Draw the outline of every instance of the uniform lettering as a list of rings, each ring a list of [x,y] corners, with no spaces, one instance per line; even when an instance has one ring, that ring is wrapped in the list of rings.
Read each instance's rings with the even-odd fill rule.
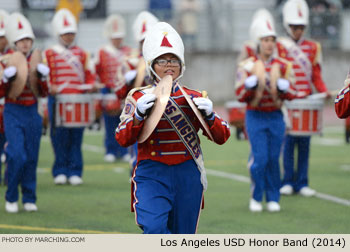
[[[169,101],[166,107],[165,113],[168,115],[173,112],[176,111],[176,107],[170,104],[172,103]]]
[[[180,135],[184,135],[188,133],[191,129],[192,128],[188,125],[185,126],[185,127],[181,129],[180,133],[182,134]]]
[[[176,115],[170,118],[173,123],[175,124],[181,117],[181,115]]]
[[[178,128],[177,129],[181,130],[179,129],[181,129],[187,125],[187,123],[185,119],[183,119],[181,120],[174,125]]]

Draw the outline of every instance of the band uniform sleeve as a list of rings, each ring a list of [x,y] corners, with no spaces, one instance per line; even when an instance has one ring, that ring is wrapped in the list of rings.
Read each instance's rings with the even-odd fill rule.
[[[215,112],[214,113],[214,117],[215,115],[214,122],[210,128],[210,132],[211,132],[215,143],[219,144],[220,145],[224,144],[229,138],[230,136],[230,129],[229,124],[225,121]],[[204,135],[208,137],[207,132],[206,134],[205,130],[202,130]]]
[[[238,101],[247,103],[253,98],[255,91],[253,90],[247,90],[245,87],[244,83],[247,77],[250,75],[249,72],[254,64],[252,61],[252,58],[250,58],[245,60],[240,63],[236,73],[236,79],[235,90]]]
[[[47,79],[49,78],[46,78],[43,82],[39,77],[38,81],[39,87],[39,93],[41,97],[45,97],[48,96],[49,92],[48,82]],[[45,56],[45,53],[41,54],[43,55],[43,65],[44,63],[47,67],[47,60]]]
[[[93,69],[92,61],[90,61],[90,57],[88,53],[85,53],[84,62],[83,62],[85,74],[85,84],[91,84],[91,85],[95,83],[96,77],[96,76]]]
[[[314,56],[312,63],[312,81],[317,91],[321,93],[323,92],[327,92],[327,88],[323,80],[321,72],[322,55],[322,51],[320,43],[316,42],[314,42],[315,53]]]
[[[335,100],[335,109],[336,113],[339,118],[345,118],[350,116],[350,98],[349,85],[345,87],[338,93],[338,94]]]
[[[134,122],[134,116],[136,108],[136,103],[137,99],[133,95],[131,90],[128,95],[125,101],[125,105],[123,109],[122,113],[120,117],[121,121],[117,128],[116,129],[115,134],[115,138],[119,144],[123,147],[127,147],[134,144],[137,140],[137,138],[139,134],[140,133],[144,123],[144,121],[142,121],[139,125],[135,126],[133,120]]]

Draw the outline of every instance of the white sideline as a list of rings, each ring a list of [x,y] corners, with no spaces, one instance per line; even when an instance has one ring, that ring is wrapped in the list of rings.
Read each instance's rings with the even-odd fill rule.
[[[221,171],[206,169],[207,174],[210,175],[225,178],[242,182],[248,183],[250,182],[250,178],[242,175],[232,174],[234,173],[229,173]],[[322,193],[317,192],[315,196],[316,197],[320,199],[330,201],[339,204],[347,206],[350,206],[350,200],[343,199],[338,197]]]

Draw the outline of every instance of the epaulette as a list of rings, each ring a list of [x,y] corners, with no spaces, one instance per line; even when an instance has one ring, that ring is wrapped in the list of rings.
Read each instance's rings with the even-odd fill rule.
[[[189,88],[185,86],[183,86],[183,88],[188,90],[200,93],[202,93],[200,90],[196,89]]]
[[[247,64],[251,62],[254,62],[254,57],[251,56],[251,57],[245,59],[240,62],[239,62],[238,66],[241,67],[243,67]]]
[[[136,91],[141,91],[147,89],[152,88],[153,85],[148,85],[146,86],[138,87],[134,88],[129,91],[128,96],[132,96]]]

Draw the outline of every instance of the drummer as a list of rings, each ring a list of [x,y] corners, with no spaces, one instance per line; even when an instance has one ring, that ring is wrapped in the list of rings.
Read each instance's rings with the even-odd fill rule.
[[[151,110],[157,98],[153,93],[158,84],[165,76],[170,75],[173,81],[170,95],[165,112],[154,130],[145,142],[138,143],[138,162],[133,175],[132,182],[134,186],[133,195],[133,208],[135,212],[136,222],[145,233],[195,233],[202,203],[203,193],[207,186],[204,167],[197,165],[202,157],[197,133],[201,126],[198,119],[187,103],[179,87],[179,80],[185,71],[184,50],[183,42],[177,32],[167,23],[161,22],[153,26],[146,36],[143,47],[143,55],[146,63],[146,67],[153,80],[153,85],[134,89],[128,94],[122,116],[122,121],[116,130],[116,139],[123,146],[130,146],[136,142]],[[224,144],[230,135],[228,124],[219,117],[213,110],[212,102],[207,98],[203,98],[200,92],[184,88],[188,95],[192,96],[194,102],[202,112],[215,142],[219,144]],[[197,146],[194,157],[191,154]],[[184,139],[181,134],[186,134]],[[188,146],[189,137],[191,142]]]
[[[330,99],[330,94],[321,76],[321,64],[322,56],[321,47],[319,43],[311,40],[305,39],[304,36],[305,29],[309,21],[309,9],[307,3],[303,0],[288,0],[283,7],[283,25],[288,34],[288,37],[278,39],[280,43],[279,53],[280,57],[285,58],[293,63],[293,68],[296,74],[295,83],[296,90],[300,92],[306,92],[308,95],[312,93],[312,84],[319,93],[325,92]],[[287,134],[284,145],[283,156],[284,175],[280,192],[285,195],[290,195],[294,192],[298,193],[303,196],[308,197],[315,195],[316,191],[309,187],[308,170],[309,164],[308,164],[310,148],[310,142],[311,136],[294,136]],[[297,171],[294,171],[294,156],[295,146],[297,149],[298,158],[297,167]]]
[[[42,126],[42,119],[38,113],[37,104],[37,99],[28,85],[23,84],[17,86],[19,79],[27,80],[28,76],[22,76],[23,72],[16,66],[12,65],[4,69],[1,88],[1,96],[8,94],[5,101],[4,120],[6,140],[8,144],[6,148],[8,175],[8,186],[5,197],[6,199],[5,210],[10,213],[17,213],[19,196],[18,187],[21,184],[22,192],[22,199],[24,210],[29,212],[38,210],[36,203],[36,169],[38,161],[39,150]],[[26,68],[29,64],[32,54],[32,47],[35,37],[29,22],[21,13],[12,13],[6,24],[6,36],[10,44],[14,45],[17,52],[21,52],[19,60],[23,57],[23,62],[16,62],[17,66]],[[39,76],[37,84],[40,96],[47,96],[48,90],[46,79],[49,73],[48,67],[41,63],[38,63],[35,72]],[[18,89],[20,86],[24,90],[15,98],[9,98],[9,92],[14,89]]]
[[[281,100],[295,98],[298,94],[290,88],[290,80],[292,79],[290,75],[291,63],[273,55],[276,44],[276,33],[273,24],[266,15],[259,18],[255,20],[252,26],[251,36],[258,48],[257,49],[258,54],[241,62],[237,74],[236,92],[239,102],[247,102],[246,121],[246,125],[248,136],[251,146],[251,157],[248,164],[250,169],[252,183],[251,190],[252,188],[251,198],[249,204],[249,210],[253,212],[260,212],[264,209],[262,202],[265,194],[267,211],[276,212],[280,211],[280,204],[279,206],[280,195],[279,191],[280,185],[280,176],[279,157],[285,130],[285,126],[281,109]],[[273,73],[280,77],[275,80],[278,92],[278,99],[275,100],[271,93],[271,88],[273,80]],[[257,100],[257,91],[262,82],[266,82],[261,99]],[[258,75],[263,73],[263,79]],[[277,72],[273,72],[272,69],[277,69]],[[257,70],[260,64],[260,71]]]
[[[3,59],[7,56],[4,56],[13,52],[13,51],[10,47],[6,38],[5,33],[5,28],[6,22],[9,16],[9,14],[5,11],[1,9],[0,10],[0,62],[1,66],[0,67],[4,68],[5,66]],[[4,102],[5,102],[4,98],[1,98],[0,101],[0,158],[2,154],[3,155],[4,151],[4,147],[6,140],[4,129],[3,116]],[[1,170],[2,162],[0,162],[0,186],[2,182],[2,172]],[[6,176],[6,172],[5,170],[5,174],[4,183],[6,184],[7,177]]]
[[[104,159],[107,162],[115,162],[116,158],[120,158],[124,161],[129,161],[130,157],[126,148],[120,146],[115,140],[114,136],[116,127],[120,122],[121,104],[130,88],[129,86],[130,82],[126,83],[124,75],[128,69],[126,61],[126,57],[130,50],[130,48],[123,45],[123,40],[126,34],[125,21],[123,17],[119,15],[113,14],[108,17],[104,25],[104,36],[109,40],[108,44],[101,47],[96,54],[95,64],[96,74],[100,81],[105,86],[101,89],[102,97],[102,105],[105,130],[104,146],[106,151]]]
[[[45,59],[50,69],[50,94],[48,102],[50,125],[50,135],[55,156],[52,172],[54,179],[54,183],[59,186],[68,182],[72,185],[79,185],[83,183],[82,177],[83,169],[82,144],[84,127],[56,127],[55,122],[55,95],[61,95],[68,96],[74,94],[82,94],[87,92],[79,87],[83,85],[90,87],[91,92],[94,88],[95,76],[90,62],[88,53],[76,45],[74,41],[77,31],[77,24],[74,16],[68,9],[60,9],[54,16],[52,22],[53,30],[59,43],[47,49],[44,53]]]

